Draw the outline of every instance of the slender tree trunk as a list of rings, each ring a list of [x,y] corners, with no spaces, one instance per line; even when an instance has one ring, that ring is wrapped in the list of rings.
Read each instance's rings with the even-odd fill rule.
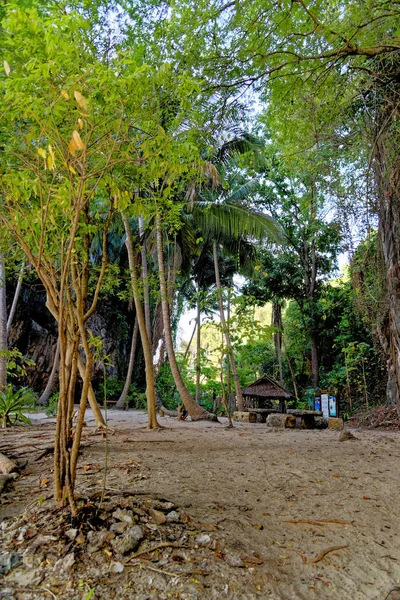
[[[236,399],[232,397],[231,374],[231,369],[230,362],[228,359],[227,366],[227,393],[229,408],[231,407],[232,401]],[[231,315],[230,291],[228,291],[227,306],[227,322],[228,334],[229,332],[229,326]],[[234,405],[236,404],[235,402]]]
[[[90,407],[93,413],[95,419],[96,427],[101,428],[106,426],[104,419],[96,398],[91,382],[89,382],[88,389],[88,399]],[[82,356],[78,356],[77,361],[78,370],[83,382],[85,382],[86,371],[86,367],[81,357]]]
[[[195,399],[198,405],[200,403],[200,387],[201,365],[201,306],[200,299],[198,296],[197,301],[197,333],[196,356],[196,392]]]
[[[151,346],[147,331],[145,315],[140,296],[138,274],[137,274],[131,229],[127,217],[122,216],[126,234],[126,242],[131,278],[132,289],[137,317],[138,326],[140,334],[145,362],[146,382],[146,393],[148,413],[148,428],[152,429],[161,427],[157,420],[156,409],[156,400],[155,383],[153,361]]]
[[[170,319],[170,311],[165,273],[164,261],[163,242],[161,222],[161,218],[158,213],[156,216],[156,226],[157,248],[161,299],[165,341],[172,374],[179,394],[186,409],[192,420],[200,420],[204,419],[211,420],[217,420],[216,416],[209,413],[196,403],[187,390],[183,381],[177,364],[173,342]]]
[[[148,277],[148,266],[147,262],[146,241],[144,233],[144,224],[143,219],[140,215],[138,219],[139,229],[139,234],[142,244],[141,248],[142,276],[143,291],[144,305],[144,312],[145,316],[146,326],[148,337],[150,344],[152,339],[151,325],[150,306],[149,282]]]
[[[124,387],[115,407],[116,409],[120,409],[124,408],[129,389],[131,382],[134,364],[137,345],[139,328],[138,321],[136,316],[132,335],[128,369],[125,382]]]
[[[5,255],[0,253],[0,391],[5,390],[7,382],[7,359],[6,355],[7,349],[7,316],[6,293],[5,259]]]
[[[46,387],[41,396],[39,397],[38,402],[39,405],[47,405],[49,399],[52,392],[59,365],[60,355],[60,348],[59,339],[57,339],[57,343],[55,353],[53,359],[53,363]]]
[[[273,303],[272,308],[272,324],[275,329],[274,338],[274,342],[277,359],[278,363],[279,373],[279,382],[282,386],[283,384],[282,355],[282,306],[278,303]]]
[[[220,278],[217,249],[217,245],[214,240],[213,244],[214,266],[215,270],[216,284],[218,292],[218,299],[220,314],[221,325],[224,333],[227,351],[229,358],[236,395],[237,407],[239,411],[244,411],[244,402],[239,380],[236,368],[230,336],[225,317],[222,296],[222,288]]]
[[[196,321],[193,330],[184,355],[184,360],[186,359],[188,354],[190,350],[191,345],[194,337],[194,335],[197,329],[197,319]]]
[[[21,291],[23,278],[25,270],[25,261],[22,262],[16,288],[14,295],[13,300],[10,311],[8,316],[7,327],[7,334],[9,333],[15,314],[16,308]]]
[[[296,380],[295,374],[292,366],[285,340],[283,336],[282,335],[282,340],[283,346],[285,350],[287,362],[290,370],[293,387],[294,392],[295,394],[296,400],[300,400],[299,399]]]
[[[311,335],[311,358],[312,380],[312,385],[314,389],[318,388],[319,382],[319,373],[318,354],[317,335],[313,332]]]

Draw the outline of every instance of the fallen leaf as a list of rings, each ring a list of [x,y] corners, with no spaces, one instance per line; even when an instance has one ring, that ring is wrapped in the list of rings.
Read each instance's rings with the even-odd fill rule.
[[[332,475],[332,477],[339,478],[340,476],[340,475],[336,473]]]
[[[10,66],[9,65],[7,61],[5,59],[3,63],[4,67],[4,70],[7,76],[9,76],[11,72]]]
[[[367,496],[363,496],[362,499],[365,500],[371,500],[371,498]]]

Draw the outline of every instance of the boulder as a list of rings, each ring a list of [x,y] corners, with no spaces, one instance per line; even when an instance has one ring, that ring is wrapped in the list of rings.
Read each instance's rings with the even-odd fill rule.
[[[340,431],[343,429],[344,425],[343,419],[341,418],[335,418],[331,417],[333,418],[329,418],[328,424],[328,428],[335,431]]]

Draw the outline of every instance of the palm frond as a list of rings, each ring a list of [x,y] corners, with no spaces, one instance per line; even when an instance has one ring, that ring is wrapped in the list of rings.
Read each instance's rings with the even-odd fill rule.
[[[270,216],[241,205],[229,202],[221,203],[213,203],[199,200],[194,203],[193,208],[193,214],[200,230],[208,237],[218,241],[224,238],[246,238],[261,241],[267,238],[277,243],[282,243],[283,239],[283,234],[280,226],[277,221]]]

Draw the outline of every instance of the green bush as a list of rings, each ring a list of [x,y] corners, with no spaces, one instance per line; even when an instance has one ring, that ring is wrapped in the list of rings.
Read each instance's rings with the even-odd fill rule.
[[[31,424],[31,422],[23,413],[24,410],[31,408],[35,405],[36,397],[33,391],[26,387],[20,388],[18,391],[13,389],[12,385],[8,385],[5,391],[0,392],[0,418],[2,428],[21,422],[22,423]]]
[[[58,407],[59,396],[59,392],[55,392],[50,396],[48,404],[44,409],[45,413],[48,417],[52,417],[57,415]]]

